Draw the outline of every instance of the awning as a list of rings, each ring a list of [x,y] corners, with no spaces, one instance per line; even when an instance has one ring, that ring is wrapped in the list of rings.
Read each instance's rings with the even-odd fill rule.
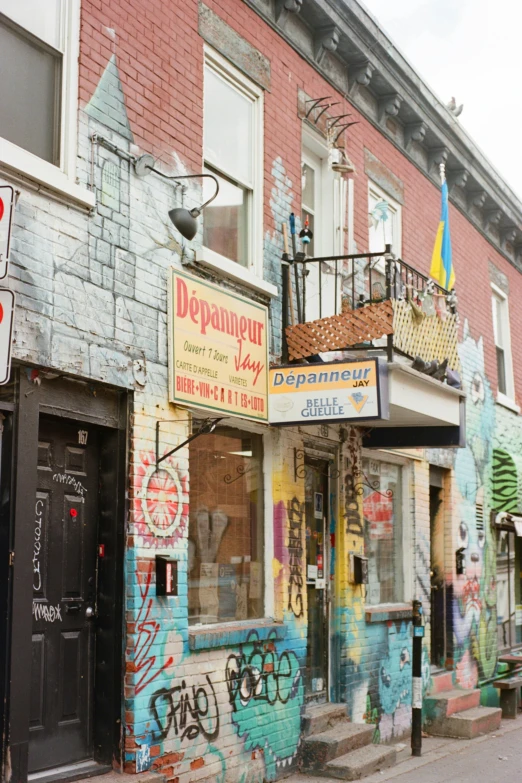
[[[510,532],[515,532],[517,536],[522,537],[522,515],[517,515],[506,512],[500,512],[498,513],[492,512],[494,527],[501,530],[506,530]]]
[[[465,447],[465,393],[419,372],[406,365],[395,362],[388,365],[389,405],[389,419],[371,422],[371,429],[364,435],[363,444],[367,448]]]

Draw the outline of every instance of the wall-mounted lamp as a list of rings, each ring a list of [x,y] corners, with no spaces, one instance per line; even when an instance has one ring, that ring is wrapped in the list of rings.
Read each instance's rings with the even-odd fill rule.
[[[209,178],[213,180],[216,186],[216,190],[212,197],[205,202],[199,207],[188,210],[184,208],[173,208],[168,213],[170,219],[175,227],[182,235],[186,240],[192,240],[197,232],[197,219],[200,215],[203,209],[215,199],[219,192],[219,183],[217,179],[214,175],[204,173],[191,175],[173,176],[166,175],[154,167],[155,160],[152,155],[144,154],[137,159],[134,164],[135,172],[137,176],[142,177],[146,176],[149,172],[153,172],[166,179],[175,181],[184,179],[195,178]]]

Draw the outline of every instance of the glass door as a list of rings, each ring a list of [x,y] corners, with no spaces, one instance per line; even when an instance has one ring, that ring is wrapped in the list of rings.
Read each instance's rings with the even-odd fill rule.
[[[306,537],[306,576],[308,611],[308,630],[306,676],[306,699],[312,701],[327,701],[328,689],[328,618],[326,528],[326,522],[328,515],[328,462],[321,460],[314,460],[307,458],[305,483],[306,487],[305,502]]]

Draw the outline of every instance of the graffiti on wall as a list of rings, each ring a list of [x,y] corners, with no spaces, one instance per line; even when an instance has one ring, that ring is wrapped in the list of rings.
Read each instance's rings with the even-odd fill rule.
[[[301,503],[295,495],[287,505],[287,511],[289,535],[288,540],[289,566],[288,599],[288,610],[292,612],[295,617],[301,617],[303,613],[303,539],[304,503]]]
[[[275,637],[263,642],[258,637],[257,632],[252,632],[247,643],[241,645],[239,653],[230,655],[226,665],[226,680],[232,712],[232,720],[247,750],[263,749],[267,773],[270,778],[274,777],[277,767],[289,765],[295,760],[300,738],[301,709],[304,702],[304,684],[298,659],[293,651],[284,649],[278,652]]]
[[[467,395],[466,415],[467,447],[458,451],[455,462],[455,474],[460,496],[457,519],[454,524],[454,550],[463,549],[465,573],[454,576],[453,591],[453,623],[457,680],[463,687],[476,687],[479,680],[493,675],[496,663],[496,578],[495,547],[490,526],[484,522],[489,519],[491,504],[491,490],[489,478],[491,474],[493,437],[495,429],[495,406],[491,386],[485,372],[483,339],[473,339],[466,321],[459,350],[463,371],[463,385]]]
[[[154,568],[154,562],[141,561],[146,569],[145,573],[138,571],[140,595],[141,600],[136,621],[136,630],[137,634],[134,661],[136,671],[139,675],[135,686],[137,695],[174,663],[171,655],[160,663],[159,658],[155,651],[161,626],[160,622],[152,616],[154,602],[150,590]]]
[[[176,542],[182,538],[187,528],[188,514],[188,473],[166,460],[157,469],[155,455],[151,452],[144,452],[140,456],[135,475],[135,492],[134,505],[135,521],[138,527],[140,542],[143,546],[174,546]]]
[[[154,738],[164,740],[171,736],[179,737],[181,742],[186,739],[191,741],[195,740],[201,735],[208,742],[215,740],[219,736],[220,724],[219,708],[214,687],[208,673],[203,682],[189,686],[184,679],[177,684],[170,688],[160,688],[152,695],[149,706],[154,726]]]

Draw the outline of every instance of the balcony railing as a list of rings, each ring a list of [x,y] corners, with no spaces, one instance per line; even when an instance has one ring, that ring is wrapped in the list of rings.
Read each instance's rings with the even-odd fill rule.
[[[449,368],[457,371],[460,365],[457,350],[458,317],[454,292],[449,292],[408,264],[392,255],[390,245],[383,252],[319,258],[310,258],[298,253],[295,260],[283,255],[283,330],[286,338],[283,361],[303,360],[332,351],[386,351],[389,362],[393,360],[394,352],[413,359],[419,355],[426,362],[447,360]]]

